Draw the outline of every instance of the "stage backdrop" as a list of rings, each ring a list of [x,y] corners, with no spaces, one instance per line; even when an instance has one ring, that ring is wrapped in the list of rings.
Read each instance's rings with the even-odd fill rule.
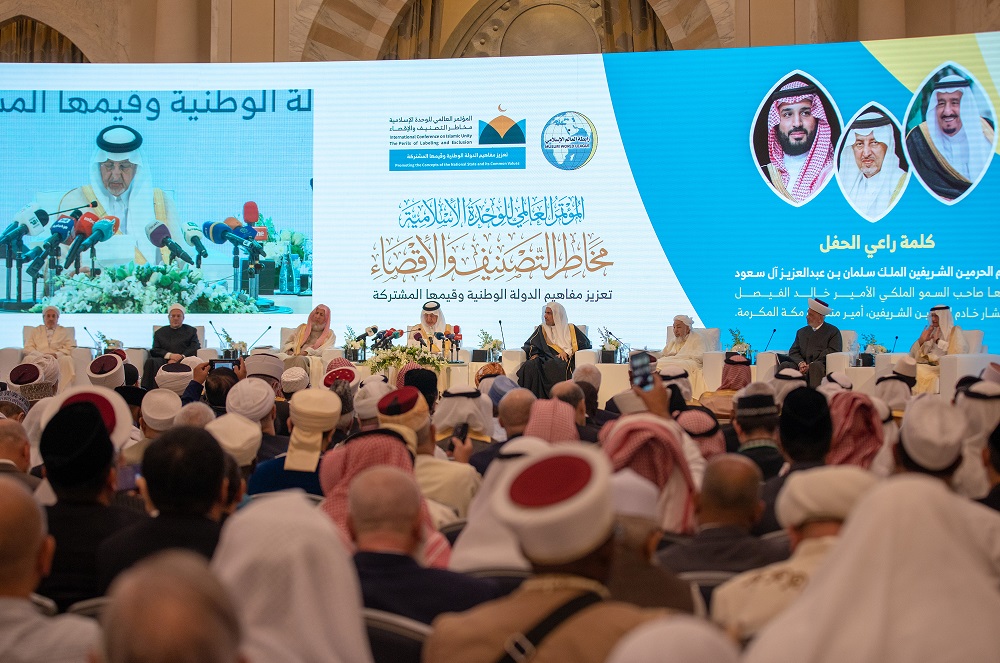
[[[339,346],[346,330],[415,324],[424,300],[439,300],[448,323],[461,324],[466,347],[475,347],[480,329],[517,347],[541,319],[545,300],[564,303],[571,321],[586,325],[596,346],[603,327],[634,347],[661,348],[673,314],[689,314],[702,326],[739,331],[759,351],[776,328],[772,349],[787,347],[812,295],[829,302],[833,324],[905,349],[918,335],[931,305],[950,304],[959,326],[985,330],[988,344],[1000,330],[1000,243],[994,231],[1000,191],[994,130],[1000,101],[993,77],[1000,69],[1000,33],[882,42],[574,57],[240,65],[4,65],[0,115],[4,179],[0,187],[0,216],[11,222],[25,205],[55,212],[66,193],[89,183],[96,136],[109,125],[126,125],[141,134],[153,186],[168,193],[178,228],[242,217],[244,202],[255,201],[270,225],[265,247],[279,256],[292,251],[303,282],[311,264],[312,294],[267,296],[295,314],[244,313],[253,305],[233,292],[232,246],[209,244],[203,274],[195,273],[202,312],[188,322],[225,327],[235,339],[250,342],[269,326],[262,342],[278,343],[278,328],[299,323],[314,304],[330,304]],[[65,313],[62,323],[96,331],[134,346],[148,343],[152,326],[166,320],[146,282],[125,293],[135,301],[128,314]],[[69,311],[95,311],[105,304],[86,294],[97,282],[64,272],[50,297]],[[6,312],[0,345],[20,345],[21,325],[40,324],[40,314]],[[127,280],[132,269],[97,245],[98,266]],[[26,242],[29,248],[50,236],[45,228]]]

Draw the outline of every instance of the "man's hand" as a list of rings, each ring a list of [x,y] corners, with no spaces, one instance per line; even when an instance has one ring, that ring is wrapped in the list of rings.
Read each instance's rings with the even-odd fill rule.
[[[239,380],[244,380],[247,376],[247,369],[245,365],[245,358],[239,358],[234,364],[233,369],[237,376]]]
[[[210,370],[210,362],[205,362],[193,368],[192,380],[204,385]]]
[[[804,374],[808,373],[809,367],[807,363],[803,361],[804,362],[800,362],[798,366],[798,370],[803,374]]]
[[[451,441],[454,446],[452,454],[453,459],[457,462],[468,463],[470,458],[473,453],[473,446],[469,437],[468,433],[463,441],[454,436],[451,437]]]
[[[184,355],[180,353],[171,353],[169,360],[168,358],[168,363],[179,363],[184,357]]]
[[[670,409],[670,394],[664,385],[660,377],[657,373],[652,373],[653,384],[651,391],[644,391],[637,386],[632,386],[633,391],[644,403],[650,413],[668,419],[672,419],[672,415]]]
[[[559,354],[559,358],[568,363],[570,359],[569,355],[566,353],[560,350]]]

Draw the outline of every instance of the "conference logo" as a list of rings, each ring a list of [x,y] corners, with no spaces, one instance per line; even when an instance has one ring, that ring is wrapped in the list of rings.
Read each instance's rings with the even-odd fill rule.
[[[526,120],[523,119],[517,122],[505,115],[500,115],[488,122],[479,121],[479,145],[526,145]]]
[[[544,126],[541,137],[541,149],[544,156],[552,166],[564,170],[574,170],[582,167],[588,163],[594,155],[597,145],[597,132],[592,122],[582,113],[567,111],[558,114],[549,119]]]

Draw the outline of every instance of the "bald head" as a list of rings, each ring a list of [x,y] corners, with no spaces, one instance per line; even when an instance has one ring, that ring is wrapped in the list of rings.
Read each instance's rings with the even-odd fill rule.
[[[0,475],[0,596],[27,597],[48,570],[48,560],[39,560],[45,543],[52,540],[47,536],[44,516],[40,506],[34,500],[24,484],[12,478]]]
[[[28,472],[30,459],[30,444],[25,430],[21,423],[12,419],[1,419],[0,424],[0,458],[13,461],[21,472]]]
[[[207,403],[196,401],[187,404],[183,406],[174,418],[173,422],[173,426],[193,426],[199,428],[203,428],[217,417],[215,412]]]
[[[596,365],[592,364],[581,364],[573,371],[572,380],[577,383],[584,382],[588,383],[595,387],[599,392],[601,384],[602,376]]]
[[[106,663],[168,663],[178,661],[189,663],[235,663],[242,660],[239,649],[242,633],[236,611],[226,591],[210,570],[204,559],[192,552],[173,550],[150,557],[124,573],[112,584],[109,594],[111,600],[102,617]]]
[[[507,432],[508,438],[522,434],[530,417],[531,408],[536,398],[530,390],[522,388],[517,388],[507,393],[501,400],[498,406],[498,419],[501,426]]]
[[[377,466],[361,472],[351,483],[349,490],[349,507],[352,530],[357,540],[377,532],[407,536],[420,521],[420,509],[421,505],[419,489],[413,478],[397,468],[388,466]]]
[[[573,407],[575,411],[576,421],[577,426],[586,424],[586,413],[585,396],[583,391],[580,386],[573,381],[569,380],[555,384],[550,391],[550,397],[565,402]]]
[[[748,528],[759,518],[763,504],[759,496],[760,483],[763,477],[757,465],[747,457],[737,454],[721,454],[710,459],[706,467],[699,499],[699,520],[702,525],[710,523],[739,525]]]

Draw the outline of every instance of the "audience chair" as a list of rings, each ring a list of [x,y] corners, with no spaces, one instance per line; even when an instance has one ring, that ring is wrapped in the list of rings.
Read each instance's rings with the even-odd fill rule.
[[[91,618],[99,620],[110,601],[110,597],[105,596],[79,601],[73,604],[67,609],[67,613]]]
[[[30,594],[30,601],[40,614],[45,616],[52,617],[58,613],[58,609],[56,603],[50,598],[34,593]]]
[[[697,585],[704,601],[707,611],[710,611],[711,605],[711,596],[715,588],[738,574],[732,572],[714,571],[693,571],[691,572],[684,572],[677,574],[680,579]]]
[[[450,545],[454,546],[456,541],[467,523],[466,519],[460,519],[441,526],[439,530],[445,537],[448,541]]]
[[[431,632],[431,627],[423,623],[392,613],[374,609],[365,608],[363,612],[374,663],[420,663],[423,643]]]
[[[485,568],[467,571],[466,575],[478,578],[490,579],[496,582],[500,587],[503,595],[509,594],[518,588],[524,580],[533,576],[533,574],[530,570],[520,569],[498,568]]]

